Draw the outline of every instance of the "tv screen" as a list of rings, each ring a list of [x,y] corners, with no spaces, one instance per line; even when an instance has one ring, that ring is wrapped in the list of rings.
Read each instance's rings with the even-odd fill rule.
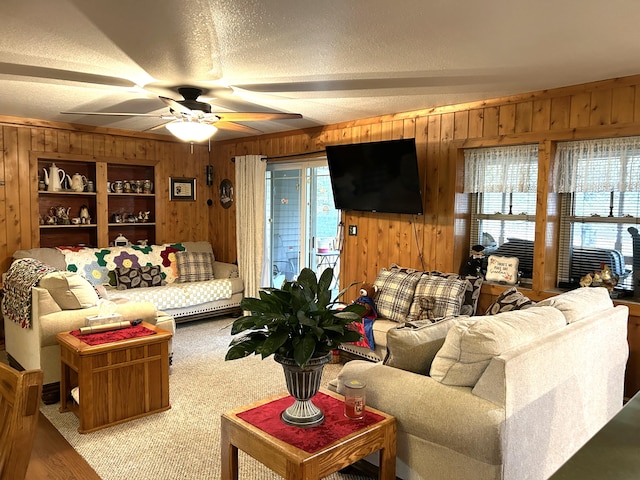
[[[331,145],[326,147],[326,151],[335,205],[336,209],[389,213],[414,214],[423,214],[423,209],[415,143],[415,139],[396,140],[340,145]]]

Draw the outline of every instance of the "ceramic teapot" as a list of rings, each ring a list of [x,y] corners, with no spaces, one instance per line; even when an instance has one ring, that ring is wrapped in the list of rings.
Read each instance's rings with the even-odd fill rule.
[[[61,169],[56,166],[55,163],[52,163],[48,173],[45,167],[44,172],[44,181],[48,191],[62,191],[62,183],[66,176],[65,172]]]
[[[78,173],[76,173],[70,178],[69,182],[71,190],[77,192],[83,192],[87,184],[87,179],[85,176]]]

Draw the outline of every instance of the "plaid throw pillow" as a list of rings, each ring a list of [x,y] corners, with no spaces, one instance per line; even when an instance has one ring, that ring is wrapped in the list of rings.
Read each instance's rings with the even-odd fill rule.
[[[415,298],[410,308],[409,317],[412,321],[419,319],[422,308],[420,302],[420,297],[432,297],[433,301],[432,316],[436,318],[459,315],[461,307],[463,303],[467,284],[467,280],[425,274],[420,279],[415,290]]]
[[[175,253],[178,270],[178,277],[176,282],[181,283],[203,281],[214,279],[213,266],[213,255],[209,252],[191,252],[183,251]]]
[[[465,295],[463,306],[467,305],[471,309],[467,312],[463,314],[474,315],[476,312],[479,298],[483,281],[483,277],[479,276],[466,276],[453,273],[444,273],[437,271],[430,271],[429,275],[463,280],[467,280]]]
[[[401,322],[405,322],[411,305],[416,287],[422,272],[416,272],[412,273],[401,271],[390,271],[382,268],[373,284],[378,287],[378,294],[376,300],[376,306],[380,316],[392,321]]]
[[[160,266],[143,266],[145,267],[134,268],[120,267],[116,268],[115,273],[118,290],[122,290],[165,285],[166,283],[162,277]]]

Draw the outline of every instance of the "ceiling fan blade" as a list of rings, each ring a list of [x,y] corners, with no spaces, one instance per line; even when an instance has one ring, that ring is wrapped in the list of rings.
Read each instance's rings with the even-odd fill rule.
[[[39,78],[54,82],[58,81],[79,83],[102,86],[108,86],[128,88],[133,88],[137,85],[129,80],[123,78],[80,72],[43,67],[0,62],[0,74],[23,77]]]
[[[293,113],[281,113],[259,112],[216,112],[211,114],[217,116],[222,121],[267,121],[272,120],[295,119],[303,118],[301,114]]]
[[[224,121],[219,121],[212,124],[219,129],[233,131],[241,133],[254,134],[258,134],[265,133],[260,130],[240,124],[234,122]]]
[[[83,115],[108,116],[129,116],[150,117],[161,118],[168,119],[166,118],[175,119],[175,116],[171,116],[154,114],[125,113],[125,112],[60,112],[60,114]]]
[[[465,85],[486,82],[495,81],[497,75],[475,74],[468,73],[464,75],[427,75],[385,78],[341,79],[334,79],[311,81],[262,83],[258,84],[238,84],[233,87],[254,92],[268,93],[311,92],[344,91],[409,88],[430,87],[439,87],[445,85]]]
[[[162,96],[159,96],[160,100],[161,100],[173,110],[182,114],[192,116],[194,115],[194,111],[188,108],[174,100],[170,98]]]

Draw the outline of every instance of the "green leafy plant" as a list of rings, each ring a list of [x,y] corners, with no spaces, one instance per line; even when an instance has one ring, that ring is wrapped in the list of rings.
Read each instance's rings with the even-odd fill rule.
[[[260,298],[247,297],[242,300],[241,308],[249,314],[235,320],[231,330],[232,335],[243,334],[232,340],[224,360],[231,360],[245,357],[251,354],[261,355],[263,359],[273,354],[277,354],[294,359],[298,366],[303,367],[311,358],[322,357],[342,343],[361,340],[361,335],[350,327],[351,323],[360,319],[365,307],[354,303],[339,310],[336,302],[353,284],[343,290],[332,301],[330,287],[333,277],[333,272],[331,268],[324,270],[319,280],[311,269],[304,268],[295,281],[286,281],[281,288],[267,288],[259,292]]]

